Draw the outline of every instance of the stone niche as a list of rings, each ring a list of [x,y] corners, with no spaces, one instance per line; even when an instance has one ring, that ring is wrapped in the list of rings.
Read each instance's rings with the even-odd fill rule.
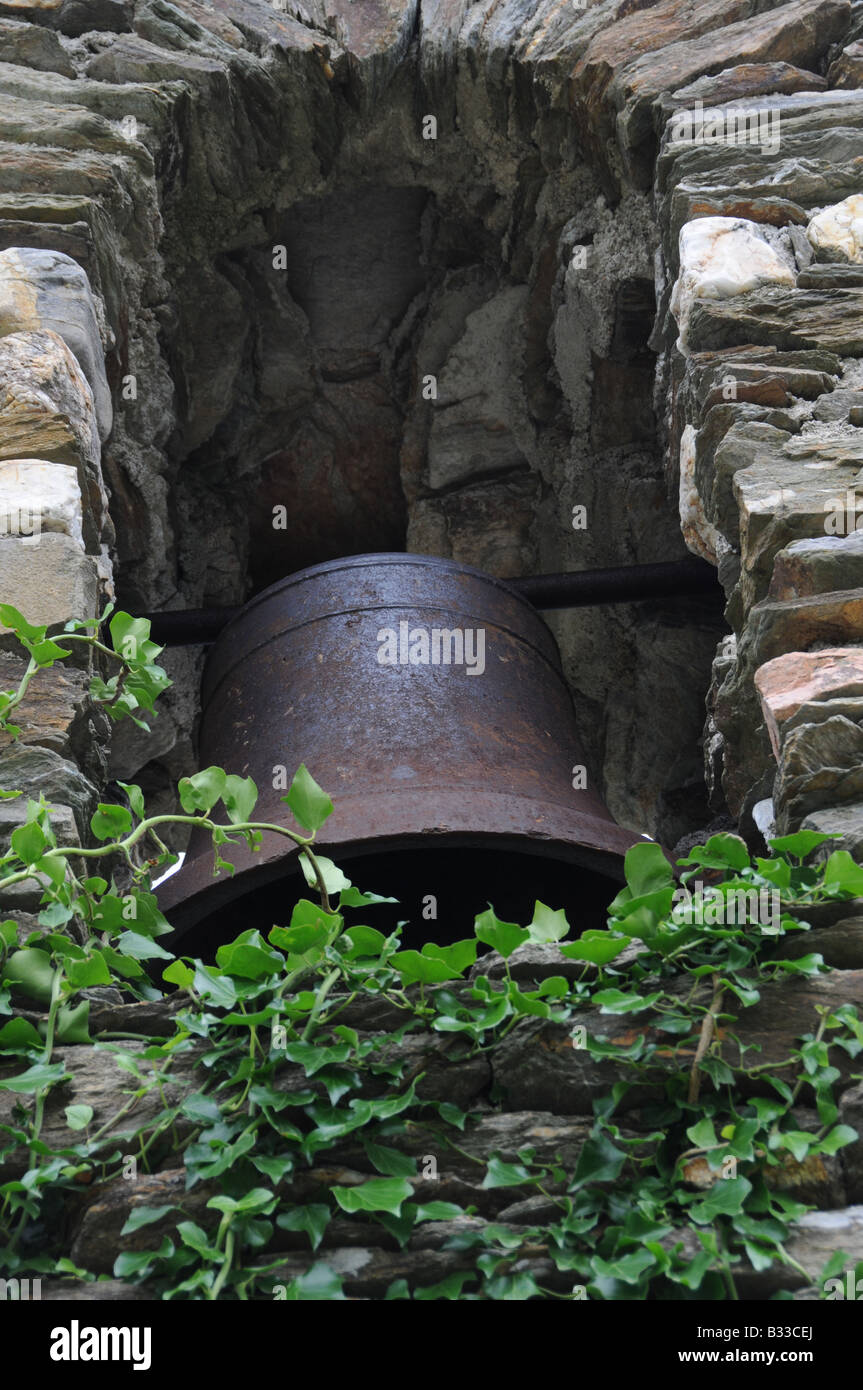
[[[0,64],[0,85],[17,121],[9,130],[22,172],[9,174],[0,230],[29,256],[62,255],[90,285],[92,323],[77,348],[84,373],[104,359],[107,387],[93,378],[111,533],[101,544],[120,603],[134,612],[235,605],[289,572],[342,554],[402,549],[457,558],[501,577],[677,558],[686,553],[663,457],[663,401],[656,395],[655,274],[660,232],[648,189],[595,154],[596,117],[569,88],[575,62],[591,62],[597,14],[489,13],[475,41],[453,29],[443,10],[385,6],[372,17],[339,0],[321,15],[281,13],[265,4],[136,1],[121,26],[82,33],[59,12],[47,27],[10,17],[15,48],[40,57]],[[700,745],[712,653],[725,628],[714,607],[679,601],[550,614],[577,709],[592,782],[620,822],[671,842],[709,818]],[[110,777],[139,780],[156,808],[168,807],[176,779],[193,768],[202,650],[177,647],[165,655],[173,683],[151,737],[120,726],[111,750]],[[45,165],[38,192],[28,178],[24,140]]]

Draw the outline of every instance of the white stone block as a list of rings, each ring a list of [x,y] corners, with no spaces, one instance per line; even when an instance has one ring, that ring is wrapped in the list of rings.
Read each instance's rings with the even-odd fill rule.
[[[682,227],[679,240],[680,270],[672,292],[671,308],[679,327],[679,347],[686,349],[688,324],[694,303],[700,299],[725,299],[768,285],[792,286],[796,283],[794,272],[769,243],[758,225],[748,220],[728,217],[705,217],[690,221]]]
[[[829,259],[854,263],[863,263],[863,194],[855,194],[838,203],[824,209],[810,220],[806,230],[807,237],[814,248],[822,253]]]
[[[76,469],[70,466],[34,459],[14,459],[0,462],[0,538],[10,536],[24,537],[31,546],[38,545],[45,532],[63,532],[84,548],[82,498]]]

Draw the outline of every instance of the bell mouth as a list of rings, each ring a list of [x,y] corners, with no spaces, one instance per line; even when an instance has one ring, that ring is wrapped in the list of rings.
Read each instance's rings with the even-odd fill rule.
[[[591,852],[580,846],[526,841],[524,836],[450,835],[435,837],[406,835],[394,841],[318,846],[320,852],[328,854],[359,889],[398,900],[347,912],[347,925],[361,921],[389,935],[401,923],[402,946],[419,950],[429,939],[443,945],[473,935],[475,916],[492,906],[500,919],[526,925],[531,921],[537,899],[555,910],[564,908],[572,936],[607,925],[607,908],[623,880],[621,856]],[[185,896],[190,884],[178,885],[187,865],[156,889],[161,908],[174,926],[173,938],[163,938],[176,953],[211,960],[219,946],[252,927],[265,937],[273,925],[288,925],[295,902],[304,896],[317,901],[316,889],[307,884],[295,852],[248,869],[240,878],[212,874],[211,865],[198,860],[193,868],[199,891]]]

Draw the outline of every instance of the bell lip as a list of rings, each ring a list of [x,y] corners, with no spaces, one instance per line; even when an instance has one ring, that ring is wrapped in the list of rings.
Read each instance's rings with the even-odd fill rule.
[[[417,800],[408,793],[389,793],[383,807],[378,796],[374,816],[393,811],[397,801],[407,809],[375,832],[370,822],[368,797],[357,796],[340,800],[338,825],[325,832],[314,847],[340,864],[374,854],[416,849],[432,852],[436,849],[498,849],[529,858],[549,858],[594,872],[620,884],[623,880],[623,857],[628,849],[644,840],[642,833],[622,828],[612,820],[502,793],[484,793],[468,798],[457,792],[438,799],[432,813],[417,815]],[[155,891],[160,908],[167,917],[176,916],[175,931],[181,934],[211,913],[297,869],[297,847],[281,837],[265,832],[261,850],[254,854],[244,846],[230,848],[235,874],[212,875],[212,850],[207,844]]]

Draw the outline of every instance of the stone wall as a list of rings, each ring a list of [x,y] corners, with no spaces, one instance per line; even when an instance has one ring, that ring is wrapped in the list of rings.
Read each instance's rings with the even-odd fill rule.
[[[728,600],[728,632],[697,602],[569,612],[553,618],[596,784],[619,821],[669,841],[728,811],[746,836],[803,825],[846,835],[844,844],[863,857],[863,550],[856,536],[856,485],[863,466],[863,198],[859,193],[863,93],[863,8],[846,0],[662,0],[655,5],[508,0],[501,4],[234,0],[0,0],[0,596],[38,623],[95,615],[113,591],[133,611],[232,603],[301,565],[352,552],[396,547],[455,557],[501,575],[673,559],[689,549],[715,563]],[[63,835],[83,835],[98,792],[112,778],[137,778],[155,809],[170,804],[170,784],[193,766],[200,652],[168,653],[174,684],[151,737],[122,726],[109,750],[105,719],[88,704],[86,670],[72,666],[36,680],[21,711],[21,739],[0,745],[0,785],[49,795]],[[813,1200],[829,1207],[859,1201],[859,1180],[840,1173]],[[12,648],[0,651],[8,689],[22,669]],[[8,904],[28,927],[37,899],[26,894]],[[855,946],[835,986],[857,989]],[[2,801],[0,835],[15,828],[18,803]],[[542,1108],[563,1117],[581,1114],[563,1101]],[[273,508],[286,507],[288,527],[273,527]]]

